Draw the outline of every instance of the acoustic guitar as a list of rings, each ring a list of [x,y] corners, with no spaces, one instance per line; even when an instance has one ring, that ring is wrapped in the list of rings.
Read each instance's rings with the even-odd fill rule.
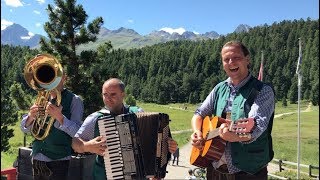
[[[221,123],[229,123],[229,131],[234,132],[241,137],[246,137],[252,130],[254,126],[254,118],[250,118],[242,119],[236,121],[232,121],[216,116],[212,118],[206,116],[203,121],[202,126],[202,132],[204,136],[204,141],[203,139],[204,146],[202,150],[199,149],[193,146],[191,152],[190,160],[190,164],[196,166],[204,168],[208,167],[213,161],[219,161],[224,152],[226,144],[226,141],[225,141],[219,137],[219,131],[218,124],[221,125]]]

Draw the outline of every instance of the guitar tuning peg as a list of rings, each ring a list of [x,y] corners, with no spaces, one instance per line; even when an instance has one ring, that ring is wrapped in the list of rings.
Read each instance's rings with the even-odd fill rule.
[[[248,137],[247,133],[239,133],[239,137],[241,138],[242,137]]]

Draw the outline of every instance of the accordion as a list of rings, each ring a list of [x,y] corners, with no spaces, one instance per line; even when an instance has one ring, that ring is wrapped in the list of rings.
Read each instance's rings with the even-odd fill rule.
[[[168,139],[170,131],[169,126],[169,115],[162,113],[143,112],[135,114],[125,114],[116,116],[108,115],[104,115],[98,119],[99,135],[106,136],[106,141],[107,149],[104,157],[104,161],[107,179],[128,179],[159,178],[164,178],[166,173],[166,168],[168,161]]]

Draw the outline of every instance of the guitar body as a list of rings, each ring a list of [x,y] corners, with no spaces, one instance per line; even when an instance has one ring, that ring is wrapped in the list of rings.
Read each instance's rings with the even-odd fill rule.
[[[224,152],[226,144],[226,141],[225,141],[218,136],[214,138],[206,141],[205,142],[205,143],[201,156],[207,159],[212,162],[213,160],[218,161],[222,156]],[[209,118],[205,118],[203,122],[203,133],[206,135],[211,131],[217,128],[218,122],[219,122],[219,118],[220,117],[216,116],[211,119]]]
[[[193,146],[191,152],[190,160],[190,164],[198,167],[204,168],[208,167],[211,163],[211,161],[209,161],[206,157],[202,157],[201,154],[202,154],[202,150],[199,149]]]
[[[223,146],[222,147],[223,149],[217,151],[217,148],[220,148],[222,144],[223,145],[223,141],[221,138],[217,137],[216,138],[205,141],[205,145],[203,149],[201,150],[195,147],[192,147],[192,149],[190,159],[190,164],[193,165],[204,168],[208,167],[211,163],[213,159],[213,157],[220,159],[219,157],[221,157],[224,151],[224,147]],[[203,136],[205,137],[209,131],[211,131],[217,128],[218,122],[218,117],[215,117],[211,120],[209,116],[206,116],[204,120],[203,119],[202,130]],[[226,143],[224,141],[224,146],[225,146]],[[214,148],[212,149],[209,148]]]
[[[208,116],[206,116],[203,121],[202,126],[202,132],[204,139],[204,146],[201,150],[193,146],[192,149],[190,159],[190,164],[193,165],[204,168],[208,167],[212,162],[220,160],[225,150],[226,145],[226,141],[219,137],[219,132],[217,128],[223,123],[229,123],[230,127],[229,131],[233,132],[237,134],[241,137],[241,136],[245,136],[252,131],[255,123],[253,118],[240,119],[234,122],[225,119],[217,116],[211,118]]]

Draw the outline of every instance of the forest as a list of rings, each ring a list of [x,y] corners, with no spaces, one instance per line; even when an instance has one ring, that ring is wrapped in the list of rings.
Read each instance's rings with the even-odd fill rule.
[[[70,33],[63,33],[63,37],[55,35],[50,31],[56,21],[48,22],[45,26],[51,41],[40,40],[41,49],[31,49],[27,47],[16,47],[8,45],[1,45],[1,136],[11,137],[8,127],[19,120],[21,115],[19,110],[26,110],[33,102],[37,93],[27,85],[24,78],[23,69],[28,60],[40,53],[47,53],[55,55],[61,62],[69,77],[66,86],[84,99],[85,116],[100,109],[103,105],[101,94],[101,87],[104,81],[111,77],[119,77],[127,86],[126,91],[127,97],[144,102],[151,102],[160,104],[175,103],[190,103],[194,104],[201,103],[217,83],[227,78],[222,66],[220,52],[223,45],[229,40],[238,40],[244,43],[249,49],[251,62],[250,71],[254,76],[258,76],[262,54],[264,58],[264,64],[263,81],[273,85],[276,95],[276,100],[285,103],[297,103],[298,97],[297,75],[296,71],[299,52],[299,37],[302,42],[302,63],[301,70],[302,76],[301,99],[310,101],[314,105],[319,105],[319,20],[304,19],[296,20],[286,20],[270,25],[263,25],[252,28],[248,32],[228,34],[217,39],[198,41],[178,40],[131,50],[113,49],[111,41],[102,44],[96,49],[75,53],[78,45],[90,40],[95,41],[94,35],[98,33],[103,21],[100,17],[89,24],[85,34],[90,34],[88,38],[80,38],[69,41],[71,37]],[[2,139],[2,150],[6,149],[6,141]],[[55,37],[61,40],[51,40]]]
[[[142,48],[126,50],[120,49],[111,49],[103,54],[95,57],[98,61],[91,63],[91,59],[82,59],[89,64],[87,68],[82,68],[80,73],[87,77],[71,82],[79,85],[73,91],[85,98],[91,96],[98,96],[98,102],[85,102],[97,105],[95,109],[102,105],[100,101],[100,89],[103,82],[110,77],[119,77],[127,86],[127,94],[131,95],[138,100],[163,104],[175,102],[184,103],[201,103],[217,83],[227,78],[222,68],[220,52],[224,43],[231,40],[240,40],[250,49],[251,72],[254,76],[258,76],[262,52],[264,57],[264,81],[272,84],[275,90],[277,101],[285,99],[292,103],[297,103],[297,80],[296,69],[299,52],[298,38],[302,39],[302,65],[301,70],[303,78],[301,99],[310,100],[314,105],[318,104],[319,90],[319,21],[303,20],[295,20],[293,21],[284,21],[268,26],[255,27],[246,33],[232,33],[215,40],[207,40],[198,42],[192,41],[173,41]],[[1,52],[1,74],[3,83],[0,88],[9,90],[11,86],[19,85],[24,94],[36,95],[31,88],[26,85],[23,75],[23,69],[29,58],[42,51],[32,50],[27,47],[15,47],[4,45]],[[92,83],[93,90],[81,86],[83,79]]]

